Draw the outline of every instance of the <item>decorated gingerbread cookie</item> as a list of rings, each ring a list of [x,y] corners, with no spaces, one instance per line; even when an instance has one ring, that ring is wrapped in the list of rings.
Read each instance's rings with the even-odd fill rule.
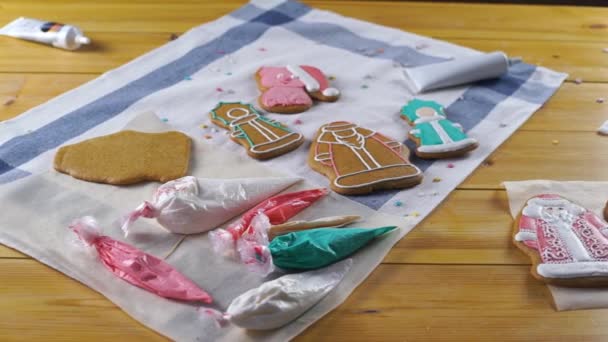
[[[328,177],[331,182],[331,187],[335,192],[348,195],[369,193],[381,189],[405,188],[417,185],[422,181],[423,176],[421,171],[415,166],[409,162],[409,150],[401,143],[376,132],[348,122],[338,121],[321,126],[311,145],[308,162],[312,169]]]
[[[542,194],[529,199],[514,225],[514,244],[531,257],[533,265],[531,271],[534,277],[544,282],[563,286],[586,287],[604,286],[608,285],[608,224],[591,211],[558,195],[550,194]]]
[[[76,178],[87,181],[120,185],[132,184],[145,181],[154,181],[165,182],[185,176],[188,170],[191,150],[191,139],[185,134],[174,131],[162,133],[146,133],[128,130],[83,141],[79,143],[61,147],[56,153],[54,161],[54,167],[57,171],[68,174]]]
[[[261,115],[251,105],[238,102],[230,103],[221,103],[210,112],[211,120],[217,125],[231,132],[231,139],[246,148],[249,156],[256,159],[269,159],[284,154],[293,150],[300,146],[304,141],[302,134],[293,132],[285,126],[273,120]]]
[[[426,101],[414,99],[401,109],[401,118],[408,122],[412,126],[412,130],[408,133],[410,138],[417,146],[415,152],[418,157],[427,159],[446,158],[459,156],[473,150],[478,147],[478,142],[474,139],[467,136],[463,131],[462,126],[447,119],[443,107],[439,104],[433,101]]]
[[[261,107],[269,112],[290,114],[302,112],[308,110],[313,104],[313,98],[320,101],[331,102],[336,101],[341,93],[335,88],[329,87],[329,83],[322,71],[317,68],[310,66],[305,66],[289,65],[285,67],[261,67],[256,74],[256,79],[258,86],[262,92],[258,100]]]

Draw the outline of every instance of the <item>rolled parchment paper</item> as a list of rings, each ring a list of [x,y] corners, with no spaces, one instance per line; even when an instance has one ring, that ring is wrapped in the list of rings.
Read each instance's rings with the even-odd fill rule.
[[[472,56],[461,57],[450,61],[422,66],[414,68],[408,68],[404,69],[404,75],[409,86],[415,93],[419,93],[435,89],[470,83],[481,80],[496,78],[507,72],[510,62],[505,53],[497,51],[491,53]]]
[[[270,228],[268,234],[268,239],[271,240],[277,236],[286,234],[292,232],[309,229],[320,228],[332,228],[341,227],[357,221],[361,219],[361,216],[351,215],[349,216],[338,216],[321,218],[311,221],[293,221],[278,225],[275,225]]]

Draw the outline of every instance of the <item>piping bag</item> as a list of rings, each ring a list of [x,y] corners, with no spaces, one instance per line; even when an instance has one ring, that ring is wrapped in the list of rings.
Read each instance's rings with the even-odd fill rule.
[[[182,234],[193,234],[205,232],[214,229],[271,196],[281,192],[300,180],[296,178],[258,178],[236,179],[210,179],[187,176],[163,184],[155,191],[150,202],[145,201],[134,210],[123,217],[120,223],[122,229],[127,237],[132,223],[141,218],[155,218],[162,227],[173,233]]]
[[[90,39],[85,36],[81,29],[75,26],[53,22],[44,21],[28,18],[20,17],[0,29],[0,35],[8,36],[21,39],[33,41],[50,45],[67,50],[76,50],[82,46],[90,43]]]
[[[276,329],[289,323],[306,312],[321,300],[341,282],[352,266],[351,258],[322,269],[301,273],[289,274],[263,284],[240,295],[231,302],[225,313],[210,309],[202,309],[203,313],[214,317],[221,326],[229,322],[246,329],[261,330]]]
[[[167,263],[130,245],[101,234],[101,229],[93,217],[87,216],[73,221],[69,226],[84,243],[95,248],[103,265],[116,276],[136,286],[165,298],[191,302],[199,302],[210,304],[213,300],[210,295],[181,273]]]
[[[404,68],[404,75],[409,88],[415,93],[420,93],[431,90],[464,84],[487,79],[497,78],[506,73],[510,65],[520,60],[516,59],[509,60],[504,52],[497,51],[491,53],[469,56],[460,57],[449,61],[412,68]]]
[[[232,223],[225,229],[216,229],[209,232],[209,237],[214,250],[218,254],[229,257],[236,257],[242,245],[250,245],[255,246],[256,255],[261,255],[264,251],[256,246],[267,246],[268,242],[267,230],[272,225],[282,224],[327,194],[329,190],[321,188],[282,194],[266,199],[253,208],[249,210],[238,220]],[[259,216],[263,215],[263,220],[268,221],[268,224],[256,224],[255,226],[264,227],[260,229],[254,229],[254,223]],[[267,274],[270,270],[263,272]]]

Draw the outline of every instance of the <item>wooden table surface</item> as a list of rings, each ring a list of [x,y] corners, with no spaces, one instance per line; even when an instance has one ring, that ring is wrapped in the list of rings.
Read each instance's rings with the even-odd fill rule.
[[[445,40],[484,51],[501,50],[512,56],[522,56],[526,61],[569,73],[570,77],[554,97],[502,146],[420,225],[396,245],[384,261],[345,303],[304,332],[298,340],[401,341],[457,340],[608,340],[608,310],[555,312],[548,289],[529,275],[529,260],[510,243],[511,221],[502,181],[532,179],[579,180],[608,180],[608,138],[595,135],[595,130],[608,116],[608,54],[602,51],[608,44],[608,9],[540,6],[388,2],[374,1],[309,0],[307,4],[357,18]],[[140,0],[124,3],[120,0],[89,1],[81,0],[0,0],[0,25],[20,16],[61,21],[81,26],[96,44],[93,48],[73,53],[0,36],[0,120],[13,117],[167,42],[170,36],[228,13],[241,5],[244,1]],[[96,292],[16,251],[0,245],[0,340],[110,340],[160,340],[164,338],[136,322]],[[595,103],[601,97],[607,97],[607,104]]]

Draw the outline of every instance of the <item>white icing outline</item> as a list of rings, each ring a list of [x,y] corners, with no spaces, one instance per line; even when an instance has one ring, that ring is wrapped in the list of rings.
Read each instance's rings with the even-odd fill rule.
[[[399,156],[404,164],[394,164],[382,166],[377,162],[373,156],[365,147],[365,140],[374,136],[377,132],[364,128],[352,123],[347,122],[330,127],[332,123],[322,126],[321,132],[316,140],[317,145],[322,143],[329,144],[338,144],[347,146],[361,161],[367,169],[343,175],[338,176],[334,179],[333,183],[336,187],[346,189],[363,187],[389,181],[414,178],[418,177],[422,173],[420,169],[403,158],[405,157]],[[392,168],[397,166],[401,167],[405,166],[410,167],[417,171],[415,174],[398,177],[390,177],[379,179],[365,183],[351,186],[346,186],[338,184],[338,180],[346,177],[360,174],[372,171]],[[347,137],[358,135],[357,139],[362,141],[360,147],[355,147],[342,141],[343,137],[336,135],[335,132],[345,131],[343,130],[352,130],[353,134]],[[378,167],[372,169],[362,158],[357,150],[363,151]],[[326,142],[320,139],[324,133],[331,133],[337,142]],[[394,145],[395,143],[402,147],[404,145],[396,141],[387,141],[377,140],[388,148],[394,150],[389,144]],[[370,131],[372,133],[366,136],[356,131],[357,128],[362,128]],[[332,159],[330,153],[315,154],[314,161],[320,161],[317,156],[329,154],[330,158],[324,160]],[[346,127],[351,126],[342,130],[334,128]]]
[[[515,236],[514,238],[515,240],[520,242],[528,240],[532,240],[536,241],[537,239],[537,235],[535,232],[525,231],[519,231]]]
[[[320,90],[320,86],[319,82],[303,69],[300,66],[288,65],[286,67],[288,71],[289,71],[294,75],[303,83],[304,83],[305,87],[308,92],[316,92]]]
[[[330,87],[323,90],[322,93],[323,96],[331,97],[335,97],[340,95],[341,94],[339,90],[335,88],[331,87]]]

